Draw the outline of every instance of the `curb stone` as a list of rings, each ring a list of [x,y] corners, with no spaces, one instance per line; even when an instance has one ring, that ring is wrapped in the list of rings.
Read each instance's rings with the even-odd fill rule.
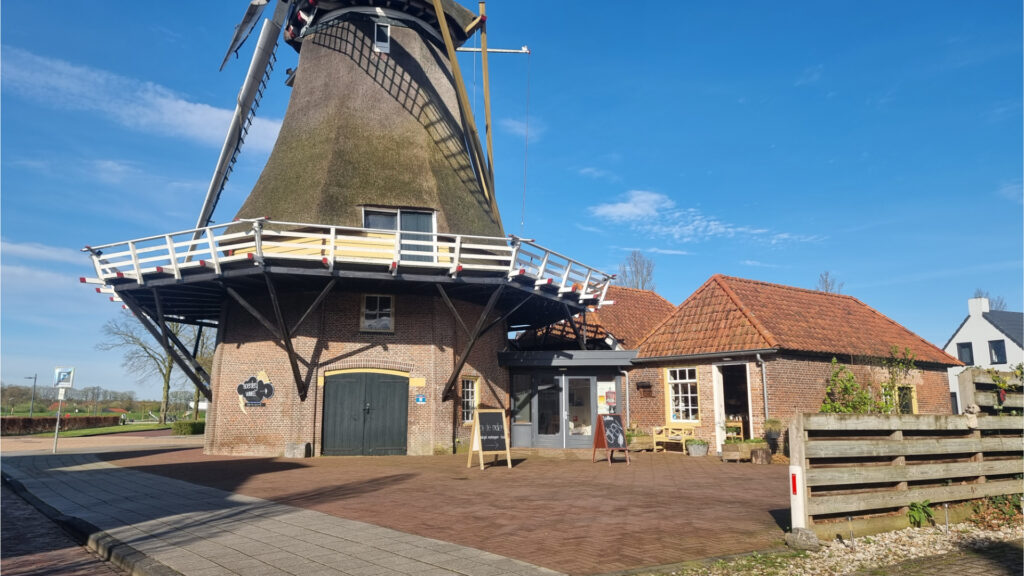
[[[174,570],[115,538],[92,524],[78,517],[64,515],[38,498],[25,488],[22,483],[6,474],[2,474],[2,481],[18,495],[65,531],[76,543],[86,546],[95,552],[104,560],[134,576],[184,576],[179,572]]]

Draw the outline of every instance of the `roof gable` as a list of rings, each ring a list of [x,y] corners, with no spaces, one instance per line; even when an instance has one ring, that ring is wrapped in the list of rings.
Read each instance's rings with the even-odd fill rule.
[[[647,358],[775,348],[795,351],[877,357],[887,357],[892,346],[911,349],[918,361],[954,365],[960,362],[899,324],[853,297],[719,275],[715,275],[683,303],[670,318],[653,332],[641,345],[639,356]]]
[[[1024,338],[1024,313],[998,310],[986,312],[982,314],[985,319],[997,329],[1005,335],[1019,347],[1024,348],[1022,341]]]

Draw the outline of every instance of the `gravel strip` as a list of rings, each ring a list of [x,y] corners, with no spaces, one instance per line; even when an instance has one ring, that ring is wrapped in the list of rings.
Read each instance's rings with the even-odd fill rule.
[[[981,529],[970,523],[950,525],[948,536],[944,527],[912,528],[858,538],[853,542],[838,540],[828,543],[819,551],[802,553],[757,554],[726,560],[721,560],[707,566],[691,567],[656,574],[671,576],[728,576],[738,574],[765,576],[784,576],[848,575],[863,570],[894,565],[908,560],[945,554],[950,552],[983,549],[1001,542],[1024,542],[1024,525],[1008,526],[993,530]]]

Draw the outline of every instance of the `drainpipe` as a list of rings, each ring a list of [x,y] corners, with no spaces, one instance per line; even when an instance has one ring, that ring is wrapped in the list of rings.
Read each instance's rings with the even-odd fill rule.
[[[767,380],[766,377],[766,367],[765,363],[761,357],[760,353],[756,353],[756,359],[761,366],[762,378],[762,383],[764,407],[765,421],[769,418],[768,405]]]
[[[625,377],[625,382],[624,386],[625,392],[625,426],[628,430],[630,422],[629,402],[630,398],[629,379],[629,373],[623,370],[618,371]]]

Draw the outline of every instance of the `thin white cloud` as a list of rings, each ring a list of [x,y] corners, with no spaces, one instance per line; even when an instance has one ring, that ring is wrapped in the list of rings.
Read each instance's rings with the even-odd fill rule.
[[[546,124],[541,120],[537,118],[531,118],[528,122],[521,120],[510,118],[505,118],[498,121],[498,126],[506,132],[521,137],[529,137],[529,142],[538,142],[546,131]]]
[[[996,194],[1001,197],[1019,204],[1024,204],[1024,188],[1021,181],[1002,183],[996,191]]]
[[[628,225],[635,231],[652,238],[670,239],[677,242],[685,243],[710,240],[716,238],[746,238],[773,245],[785,243],[818,241],[822,237],[774,231],[766,228],[733,224],[705,214],[699,208],[676,208],[675,202],[666,195],[654,192],[634,190],[628,192],[622,201],[602,204],[588,208],[591,215],[613,224]]]
[[[191,101],[163,86],[122,76],[103,70],[77,65],[61,60],[38,56],[22,49],[3,46],[0,73],[5,92],[12,93],[55,108],[97,113],[115,123],[136,131],[179,138],[218,148],[222,145],[233,111]],[[268,152],[273,146],[282,122],[256,117],[246,139],[246,146],[261,152]]]
[[[741,265],[764,268],[780,268],[780,265],[767,263],[762,262],[748,259],[740,262]]]
[[[804,69],[794,83],[794,86],[800,86],[814,84],[820,80],[823,70],[823,66],[819,64],[819,65],[810,66]]]
[[[5,262],[12,258],[29,260],[68,263],[86,266],[89,262],[88,258],[79,251],[63,247],[50,246],[38,243],[18,243],[4,239],[0,241],[0,252]],[[41,271],[40,273],[51,274],[53,273]]]
[[[688,251],[674,249],[660,248],[655,247],[651,248],[648,248],[643,251],[657,254],[674,255],[691,255],[692,253]]]
[[[604,233],[606,230],[597,227],[587,226],[582,224],[576,223],[575,226],[579,229],[587,232],[596,233]]]
[[[617,223],[630,222],[637,222],[652,218],[656,218],[661,211],[672,209],[676,204],[665,195],[653,192],[638,190],[631,190],[627,194],[625,199],[621,202],[602,204],[588,208],[590,213],[599,218]]]
[[[601,180],[617,181],[619,179],[617,175],[610,171],[605,169],[593,167],[585,167],[578,170],[578,174],[586,177]]]

